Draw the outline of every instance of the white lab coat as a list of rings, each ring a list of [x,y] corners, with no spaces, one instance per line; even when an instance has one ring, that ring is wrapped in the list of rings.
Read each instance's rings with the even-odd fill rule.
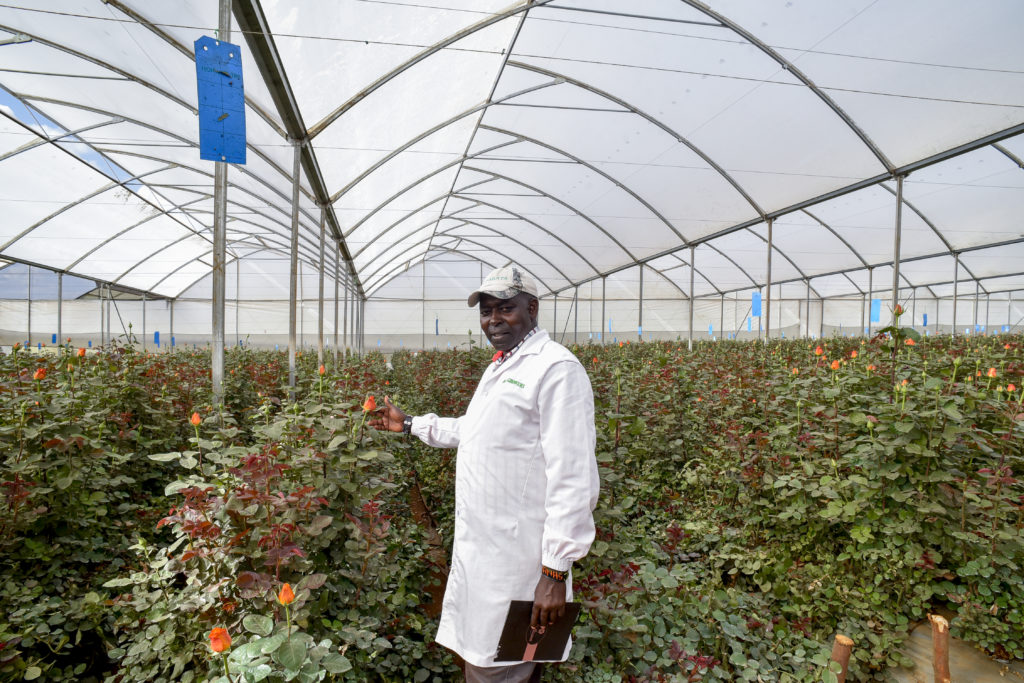
[[[436,640],[476,666],[503,666],[493,661],[510,600],[533,600],[543,564],[557,570],[567,570],[587,553],[596,533],[592,515],[599,489],[592,387],[584,368],[570,352],[539,329],[502,365],[491,364],[484,373],[464,417],[444,418],[431,414],[413,418],[412,433],[431,446],[457,448],[454,541],[451,566]],[[567,601],[572,598],[571,579],[567,583]],[[561,660],[568,656],[568,645]]]

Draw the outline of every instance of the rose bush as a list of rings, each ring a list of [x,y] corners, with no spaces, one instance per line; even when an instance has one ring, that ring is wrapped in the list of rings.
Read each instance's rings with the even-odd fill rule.
[[[491,356],[470,344],[467,350],[326,359],[300,353],[297,395],[289,401],[285,354],[241,348],[226,354],[226,409],[209,406],[209,356],[197,350],[145,355],[125,346],[87,355],[63,346],[56,355],[27,357],[23,349],[0,358],[0,395],[8,409],[0,415],[0,678],[62,681],[317,680],[446,681],[458,676],[452,657],[432,643],[451,543],[454,453],[367,428],[364,416],[387,396],[410,413],[461,414]],[[917,338],[896,327],[878,338],[750,343],[649,343],[574,348],[594,384],[602,490],[593,552],[573,570],[574,589],[584,607],[571,660],[545,675],[551,681],[636,681],[831,680],[826,665],[832,635],[841,631],[855,641],[850,681],[883,680],[887,668],[905,661],[899,650],[912,625],[936,608],[952,611],[952,633],[1002,657],[1024,657],[1024,490],[1021,483],[1024,385],[1021,337]]]

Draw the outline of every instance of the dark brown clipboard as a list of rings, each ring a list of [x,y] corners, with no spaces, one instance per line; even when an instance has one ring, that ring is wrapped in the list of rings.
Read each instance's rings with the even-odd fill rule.
[[[500,662],[523,661],[558,661],[562,659],[571,631],[577,620],[581,609],[581,603],[565,603],[566,615],[541,632],[531,629],[530,624],[533,606],[533,601],[514,601],[510,602],[509,609],[498,645],[495,661]],[[528,652],[530,645],[535,646]]]

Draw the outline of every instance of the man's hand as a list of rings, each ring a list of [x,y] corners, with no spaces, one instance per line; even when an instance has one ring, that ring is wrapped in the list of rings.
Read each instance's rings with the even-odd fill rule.
[[[565,615],[566,584],[562,582],[557,581],[542,575],[535,590],[534,604],[531,619],[531,627],[549,626]]]
[[[403,422],[407,416],[404,412],[395,406],[390,402],[389,397],[385,397],[384,402],[384,406],[379,408],[371,413],[372,417],[368,421],[369,426],[379,430],[395,432],[403,432]]]

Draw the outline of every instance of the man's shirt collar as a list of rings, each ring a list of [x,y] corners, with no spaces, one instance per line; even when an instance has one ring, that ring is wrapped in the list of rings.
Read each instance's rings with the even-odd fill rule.
[[[528,339],[539,331],[539,326],[536,326],[529,332],[523,338],[515,347],[507,351],[497,351],[492,358],[493,363],[498,367],[506,361],[521,348]]]

